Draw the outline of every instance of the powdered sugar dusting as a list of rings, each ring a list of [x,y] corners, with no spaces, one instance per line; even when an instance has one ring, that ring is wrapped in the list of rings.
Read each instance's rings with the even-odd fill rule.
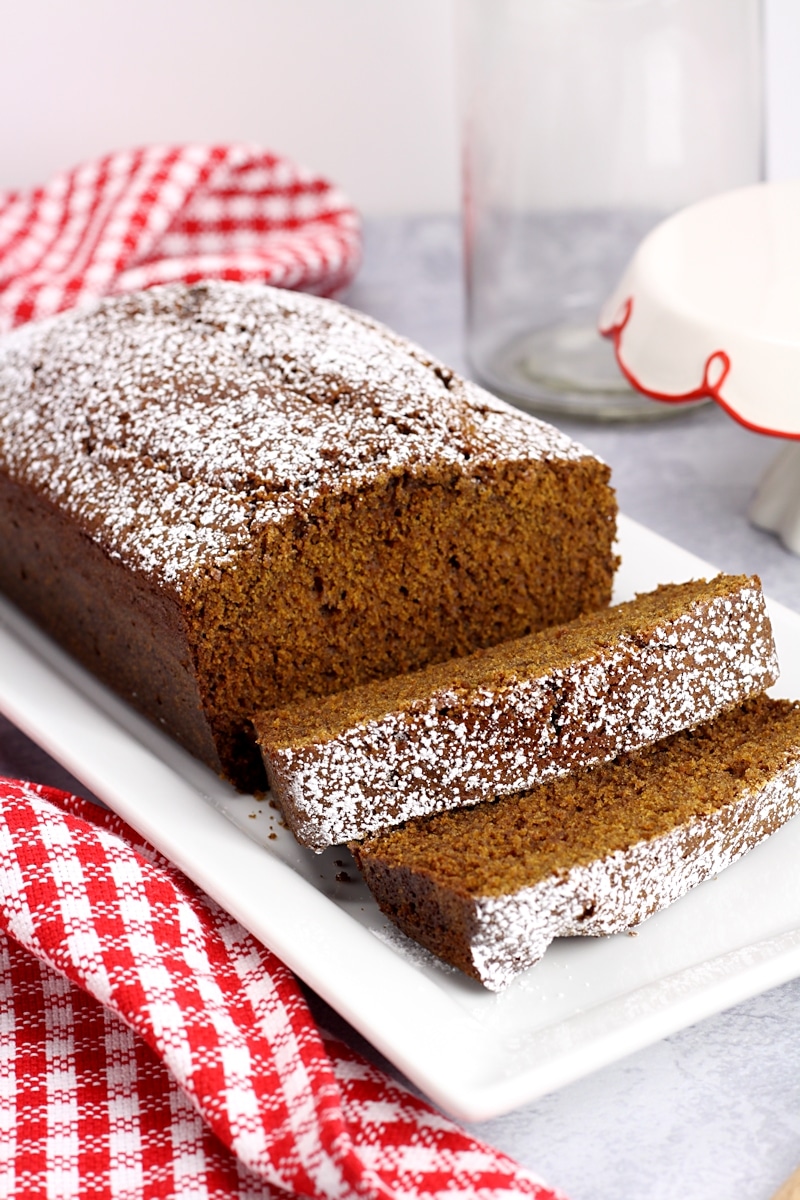
[[[332,487],[356,490],[386,472],[421,469],[428,463],[458,463],[467,474],[494,460],[580,459],[589,452],[549,426],[504,409],[479,388],[465,382],[380,325],[333,302],[261,286],[215,282],[196,286],[172,285],[106,300],[95,307],[20,328],[0,343],[0,466],[14,479],[36,488],[97,538],[109,554],[178,588],[196,571],[225,566],[259,529],[299,512]]]
[[[410,704],[321,740],[285,746],[268,731],[261,738],[271,783],[297,839],[315,849],[368,836],[409,819],[525,790],[550,777],[606,760],[712,718],[776,681],[778,670],[770,623],[758,582],[730,576],[724,594],[707,597],[701,583],[683,613],[652,625],[652,617],[608,645],[602,624],[590,653],[536,678],[507,669],[498,677],[497,658],[488,656],[483,684],[426,687],[426,672],[418,676],[418,696]]]
[[[502,990],[516,974],[539,960],[554,937],[582,935],[597,936],[625,932],[726,868],[800,811],[800,759],[798,755],[759,790],[744,789],[739,799],[707,817],[677,827],[660,837],[645,840],[559,875],[552,875],[511,895],[479,898],[474,903],[475,932],[471,944],[473,963],[479,978],[491,990]]]

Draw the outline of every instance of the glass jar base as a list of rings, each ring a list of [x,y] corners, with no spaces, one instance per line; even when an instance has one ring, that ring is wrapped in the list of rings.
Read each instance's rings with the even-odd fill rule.
[[[535,412],[608,422],[649,421],[673,417],[709,402],[704,400],[678,405],[651,400],[631,388],[619,371],[611,343],[599,335],[594,321],[564,323],[523,333],[484,354],[478,352],[471,355],[472,363],[482,383],[518,406]]]

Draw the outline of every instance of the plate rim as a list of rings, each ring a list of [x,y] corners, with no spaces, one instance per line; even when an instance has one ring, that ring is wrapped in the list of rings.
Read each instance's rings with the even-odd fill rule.
[[[708,962],[709,977],[679,998],[656,1003],[635,1021],[618,1022],[567,1044],[581,1014],[576,1012],[528,1037],[528,1050],[535,1041],[565,1044],[526,1067],[508,1041],[483,1025],[466,1002],[480,986],[454,972],[446,977],[419,969],[281,859],[265,852],[234,813],[244,811],[229,788],[93,678],[0,597],[0,711],[165,854],[259,938],[433,1102],[461,1121],[478,1122],[505,1114],[687,1026],[800,974],[800,926],[752,946],[756,958],[748,965]],[[624,559],[615,591],[619,597],[656,585],[637,575],[637,557],[645,548],[654,560],[685,564],[685,578],[717,572],[710,564],[623,515],[619,527]],[[768,600],[772,618],[800,626],[800,614]],[[590,1009],[594,1021],[620,1005],[620,997]],[[503,992],[490,1003],[503,1005]]]

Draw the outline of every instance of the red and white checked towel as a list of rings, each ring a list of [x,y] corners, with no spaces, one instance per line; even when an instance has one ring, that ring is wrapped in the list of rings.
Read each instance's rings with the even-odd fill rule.
[[[344,1045],[319,1033],[290,971],[114,814],[61,791],[11,780],[0,780],[0,1196],[89,1200],[151,1200],[170,1197],[262,1200],[266,1197],[362,1198],[523,1197],[558,1200],[558,1196],[502,1154],[476,1141]]]
[[[272,153],[244,145],[179,145],[146,147],[110,154],[57,175],[47,185],[32,190],[0,193],[0,333],[24,321],[44,317],[104,295],[136,290],[171,281],[195,282],[203,278],[253,280],[330,297],[348,285],[360,261],[360,222],[348,200],[329,182]]]

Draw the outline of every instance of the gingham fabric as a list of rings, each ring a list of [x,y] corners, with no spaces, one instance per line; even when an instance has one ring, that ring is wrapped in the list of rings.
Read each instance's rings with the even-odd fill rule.
[[[46,185],[32,190],[0,193],[0,333],[24,321],[44,317],[107,294],[136,290],[171,281],[195,282],[203,278],[254,280],[329,297],[348,285],[360,261],[360,221],[347,199],[330,183],[273,154],[245,145],[180,145],[132,149],[108,155],[59,174]]]
[[[505,1156],[477,1142],[347,1047],[319,1033],[292,974],[275,957],[114,815],[72,795],[19,781],[0,780],[0,1196],[144,1200],[159,1198],[370,1197],[515,1197],[560,1198]]]

